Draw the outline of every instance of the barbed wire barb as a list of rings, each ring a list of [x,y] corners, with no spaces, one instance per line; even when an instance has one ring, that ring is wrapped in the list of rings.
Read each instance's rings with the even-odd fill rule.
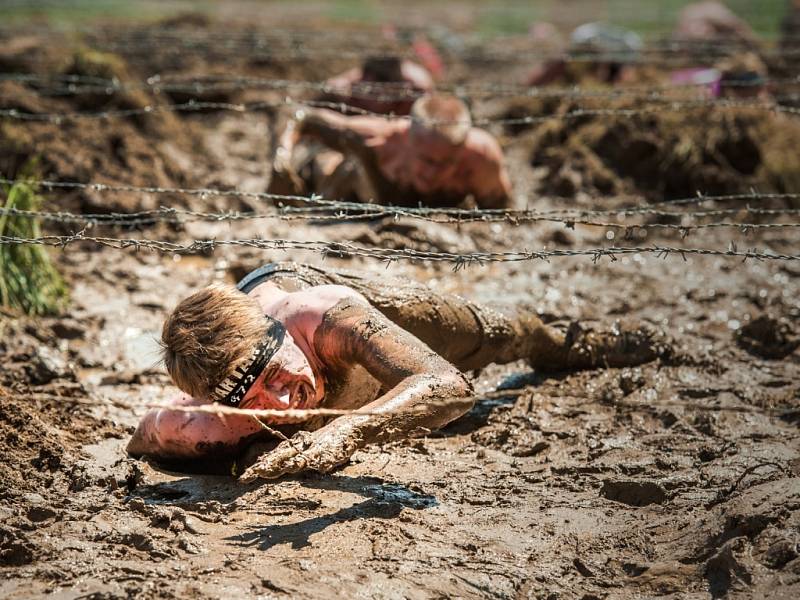
[[[519,251],[485,252],[462,253],[369,247],[360,246],[350,243],[323,241],[306,241],[275,239],[225,239],[193,240],[184,244],[162,240],[98,237],[82,235],[66,236],[51,235],[34,238],[22,238],[11,236],[0,236],[0,244],[32,244],[50,246],[68,246],[79,243],[91,243],[109,248],[124,249],[130,245],[175,254],[194,254],[215,249],[222,246],[242,246],[265,250],[305,250],[318,253],[327,252],[377,259],[389,257],[398,260],[441,262],[457,262],[467,265],[489,262],[517,262],[550,257],[598,257],[615,255],[652,253],[659,257],[665,257],[674,252],[710,256],[741,256],[746,255],[772,260],[795,261],[800,259],[800,254],[779,254],[771,252],[742,253],[734,245],[725,250],[706,248],[687,248],[655,245],[623,247],[617,246],[598,248],[541,250],[535,254]]]

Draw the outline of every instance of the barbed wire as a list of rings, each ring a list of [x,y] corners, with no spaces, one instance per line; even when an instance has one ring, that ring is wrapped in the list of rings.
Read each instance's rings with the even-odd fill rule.
[[[261,78],[232,78],[221,80],[197,78],[180,82],[153,76],[144,81],[124,82],[114,79],[89,78],[84,82],[80,76],[65,76],[62,82],[45,75],[0,73],[0,80],[31,84],[58,81],[58,85],[37,86],[37,92],[52,96],[76,96],[86,94],[101,94],[109,96],[122,92],[146,90],[157,95],[163,93],[203,94],[249,90],[289,91],[298,90],[350,97],[354,99],[393,102],[413,100],[424,95],[425,91],[414,89],[407,83],[356,82],[351,84],[337,84],[328,82]],[[491,84],[437,84],[437,91],[451,93],[463,98],[474,99],[512,98],[541,99],[636,99],[654,101],[676,101],[675,92],[695,90],[701,94],[713,83],[722,88],[740,89],[760,87],[775,89],[779,86],[800,85],[800,77],[747,81],[727,81],[668,84],[653,86],[623,86],[610,89],[598,89],[574,87],[539,87],[499,83]],[[800,98],[799,94],[782,94],[775,97],[776,102],[795,102]]]
[[[542,211],[527,209],[517,209],[495,208],[487,209],[473,208],[469,209],[437,206],[406,206],[371,204],[326,199],[315,194],[308,196],[249,191],[234,189],[139,186],[123,184],[110,184],[97,181],[92,182],[15,179],[0,177],[0,185],[28,184],[48,189],[66,189],[98,192],[160,194],[195,196],[204,199],[211,197],[229,197],[296,202],[324,207],[359,210],[396,211],[401,216],[438,213],[467,217],[481,217],[495,215],[514,217],[527,214],[546,215],[575,212],[585,215],[618,214],[630,214],[642,211],[648,212],[658,206],[679,206],[712,202],[729,202],[765,200],[800,200],[800,192],[759,192],[753,189],[749,193],[710,195],[698,192],[695,196],[649,203],[645,206],[638,206],[595,210],[591,209],[571,208]],[[774,214],[795,214],[794,209]],[[748,206],[741,210],[756,210]],[[664,213],[670,215],[684,213]]]
[[[242,30],[213,28],[208,30],[189,30],[181,28],[160,27],[156,26],[138,30],[127,27],[108,28],[102,32],[89,28],[82,28],[82,32],[99,37],[105,32],[110,40],[144,40],[161,39],[171,41],[207,41],[239,43],[243,41],[256,43],[260,41],[284,41],[288,40],[307,41],[332,40],[350,43],[361,41],[371,44],[379,43],[388,44],[402,42],[387,38],[378,32],[366,32],[362,30],[335,29],[305,30],[300,29]],[[731,36],[720,36],[712,40],[683,37],[650,40],[645,44],[644,49],[667,48],[673,50],[713,47],[750,48],[751,44],[739,37]],[[458,38],[464,48],[468,49],[478,44],[486,44],[487,40],[482,36],[458,33]],[[526,40],[528,36],[495,36],[490,42],[503,43]],[[781,40],[792,41],[797,40],[797,36],[781,36]],[[425,30],[418,30],[418,34],[425,34]]]
[[[257,77],[245,75],[195,74],[186,76],[174,74],[154,74],[142,80],[130,81],[77,74],[51,73],[0,73],[0,81],[13,81],[26,83],[55,82],[85,86],[94,86],[98,89],[145,89],[170,85],[192,86],[262,86],[277,89],[296,87],[307,87],[314,90],[325,91],[337,87],[328,81],[320,81]],[[669,83],[646,85],[620,85],[608,90],[576,85],[564,87],[550,86],[534,86],[509,82],[439,82],[436,88],[441,91],[457,89],[492,92],[499,90],[504,93],[525,94],[555,93],[608,94],[629,92],[646,93],[685,88],[706,87],[710,82],[680,83]],[[728,80],[718,82],[721,87],[756,87],[764,85],[800,85],[800,75],[789,77],[773,78],[765,77],[754,81],[742,80]],[[412,94],[417,92],[408,88],[408,82],[385,82],[359,81],[351,85],[365,91],[398,91]]]
[[[183,28],[134,31],[117,28],[102,32],[81,28],[87,42],[101,49],[125,52],[133,56],[146,54],[149,60],[167,57],[194,58],[202,49],[218,56],[235,55],[247,58],[275,58],[306,59],[317,56],[327,58],[363,58],[366,54],[374,55],[377,48],[395,55],[414,57],[414,52],[409,42],[411,38],[392,40],[376,36],[365,36],[358,32],[301,32],[285,30],[266,31],[193,31]],[[560,52],[540,47],[518,47],[525,37],[499,39],[494,46],[506,47],[515,46],[511,50],[499,49],[479,38],[472,42],[458,35],[456,43],[435,43],[443,59],[485,63],[533,60],[564,60],[572,62],[601,61],[646,64],[675,64],[718,59],[739,52],[756,50],[763,58],[774,59],[791,58],[800,54],[800,49],[791,47],[769,47],[753,48],[751,44],[733,38],[709,40],[691,40],[671,39],[647,43],[632,59],[631,53],[587,48]],[[341,44],[318,44],[327,39],[341,41]],[[356,45],[359,40],[365,42],[360,48]],[[159,51],[154,54],[153,47],[159,47]],[[19,34],[16,28],[9,33]],[[44,30],[49,35],[53,30]]]
[[[190,101],[185,103],[146,105],[140,108],[91,111],[32,113],[13,109],[0,109],[0,117],[25,121],[48,122],[58,125],[67,120],[122,118],[172,112],[230,111],[243,113],[277,109],[287,105],[308,108],[325,108],[348,114],[374,117],[387,120],[420,121],[411,115],[388,115],[352,106],[341,102],[303,100],[286,98],[280,101],[262,101],[247,103],[213,102]],[[512,117],[491,117],[474,119],[470,121],[447,119],[425,119],[426,124],[451,124],[470,123],[476,126],[505,125],[529,125],[556,120],[571,120],[590,117],[625,117],[629,118],[646,115],[678,112],[703,108],[713,108],[723,110],[752,110],[760,112],[800,115],[800,108],[786,106],[764,102],[753,102],[729,100],[693,100],[689,101],[674,101],[659,107],[590,109],[580,108],[561,113]]]
[[[622,223],[607,221],[595,221],[573,216],[549,216],[538,214],[525,214],[514,217],[497,215],[487,218],[431,217],[387,211],[361,212],[355,214],[337,209],[334,214],[321,214],[317,211],[308,212],[306,208],[287,207],[275,212],[263,213],[231,211],[219,212],[205,212],[186,209],[162,207],[158,209],[128,213],[107,213],[79,214],[62,211],[35,211],[12,208],[0,208],[0,214],[23,218],[60,223],[82,223],[87,226],[121,226],[134,227],[159,223],[182,224],[195,221],[216,222],[248,221],[268,219],[338,222],[369,219],[408,217],[442,224],[489,223],[504,222],[514,224],[546,222],[563,224],[566,228],[573,228],[577,225],[625,230],[625,239],[634,239],[638,230],[659,229],[678,232],[685,239],[692,231],[721,228],[734,228],[745,234],[759,230],[800,228],[800,222],[759,223],[737,222],[719,222],[695,224],[651,223]],[[754,214],[800,214],[800,209],[751,209]],[[720,211],[699,211],[679,213],[684,217],[705,217]],[[742,211],[728,211],[724,214],[740,213]]]
[[[112,45],[95,45],[92,49],[117,54],[127,63],[142,68],[182,68],[189,64],[218,61],[228,63],[240,58],[243,64],[257,62],[282,62],[286,64],[317,61],[321,65],[361,62],[367,54],[374,58],[407,58],[413,60],[419,58],[412,51],[391,49],[379,52],[374,49],[355,50],[351,48],[331,49],[298,48],[276,49],[243,48],[227,49],[217,48],[202,55],[195,49],[166,48],[155,53],[152,46],[143,46],[137,51]],[[566,65],[588,65],[608,63],[665,69],[678,69],[712,65],[734,54],[696,54],[633,57],[624,53],[569,54],[491,52],[484,50],[471,53],[452,54],[445,52],[440,55],[448,65],[461,64],[487,69],[497,66],[534,65],[542,61],[555,62]],[[768,60],[788,60],[796,61],[800,51],[792,49],[783,51],[763,52],[759,55]]]
[[[560,249],[533,251],[480,252],[464,253],[365,247],[348,242],[308,241],[277,239],[218,239],[192,240],[186,243],[138,238],[91,237],[82,231],[72,235],[25,238],[13,236],[0,236],[0,244],[16,245],[21,244],[59,247],[63,250],[72,245],[89,242],[98,246],[119,249],[149,249],[170,254],[191,254],[206,253],[223,246],[234,246],[268,250],[304,250],[319,253],[324,257],[331,256],[346,257],[355,256],[380,260],[387,263],[403,260],[453,263],[453,269],[457,271],[468,266],[496,262],[517,262],[548,259],[560,257],[590,257],[595,264],[604,256],[615,262],[620,255],[641,254],[652,254],[659,258],[666,258],[672,255],[680,256],[685,260],[688,255],[731,257],[744,259],[795,261],[800,259],[800,254],[783,254],[770,251],[759,251],[756,247],[740,251],[734,242],[730,242],[728,250],[663,246],[606,247],[582,249]]]
[[[28,184],[47,189],[67,189],[96,192],[127,193],[162,195],[184,195],[206,199],[210,197],[232,197],[304,204],[303,210],[309,211],[316,207],[321,211],[337,210],[370,213],[380,216],[423,218],[435,214],[447,215],[463,222],[493,220],[523,220],[529,217],[547,217],[567,214],[576,218],[614,215],[621,216],[644,215],[670,217],[689,215],[696,217],[713,217],[734,215],[742,212],[770,216],[800,214],[800,209],[764,209],[748,205],[735,209],[706,210],[693,212],[660,210],[659,207],[696,205],[711,202],[728,202],[768,200],[800,200],[800,193],[761,193],[754,190],[748,193],[720,195],[707,195],[699,193],[692,197],[660,201],[638,206],[604,209],[562,208],[549,210],[523,209],[470,209],[447,207],[410,207],[351,202],[327,199],[317,195],[306,196],[277,194],[266,192],[253,192],[233,189],[164,187],[65,181],[13,179],[0,177],[0,185]],[[146,217],[153,211],[119,214],[120,218],[139,216]],[[299,212],[299,207],[279,206],[283,212]]]
[[[370,31],[343,27],[312,29],[278,27],[274,28],[221,28],[215,24],[203,29],[148,23],[146,27],[104,25],[102,29],[89,26],[72,26],[66,29],[70,33],[80,33],[98,36],[105,35],[113,39],[164,37],[186,39],[198,38],[216,40],[241,39],[288,40],[307,41],[330,39],[351,42],[358,41],[392,43],[403,43],[417,35],[430,35],[429,28],[404,24],[396,33],[395,39],[386,37],[382,30],[375,29]],[[711,39],[697,39],[685,36],[657,37],[647,40],[646,47],[670,46],[675,48],[719,45],[723,46],[750,47],[751,43],[739,36],[722,34]],[[0,26],[0,35],[15,36],[23,33],[54,33],[54,27],[50,25],[35,25],[27,23],[6,27]],[[460,45],[466,47],[487,42],[485,34],[443,29],[444,38],[457,39]],[[758,31],[759,38],[767,42],[797,42],[800,36],[787,33],[777,36],[775,31]],[[529,38],[523,35],[494,35],[489,40],[500,43]],[[660,18],[643,20],[639,14],[635,23],[665,23]],[[434,40],[442,35],[434,34]]]
[[[279,418],[297,420],[318,416],[344,416],[349,415],[384,416],[396,414],[411,414],[432,409],[445,408],[457,402],[461,403],[468,401],[476,402],[512,397],[518,397],[524,394],[538,394],[536,386],[525,386],[517,388],[498,389],[463,397],[459,396],[427,402],[423,405],[394,410],[338,409],[325,408],[303,409],[248,409],[236,408],[220,404],[177,405],[166,402],[154,402],[139,404],[128,402],[115,398],[104,398],[99,400],[62,396],[57,396],[58,401],[94,407],[113,407],[133,411],[140,409],[154,409],[178,412],[215,414],[221,416],[239,415],[260,418]],[[791,413],[795,410],[758,406],[716,406],[687,401],[659,401],[657,407],[667,406],[684,407],[691,410],[773,414],[778,416]],[[619,408],[651,410],[654,405],[621,401],[614,404]],[[35,395],[32,399],[42,401],[48,400]]]
[[[235,36],[219,37],[192,37],[187,31],[179,31],[172,35],[147,35],[133,37],[118,33],[112,37],[90,36],[86,41],[94,47],[123,54],[152,53],[154,47],[159,47],[159,56],[179,56],[191,52],[203,51],[220,56],[248,52],[248,57],[300,58],[317,57],[360,57],[382,51],[394,56],[415,57],[415,51],[410,45],[376,38],[361,47],[348,38],[342,45],[320,44],[321,38],[311,38],[303,43],[265,36],[239,38]],[[614,62],[632,64],[678,64],[707,60],[719,60],[732,54],[756,50],[746,44],[704,43],[683,45],[677,40],[666,43],[649,44],[636,51],[613,50],[588,47],[565,49],[556,49],[518,43],[525,41],[520,39],[513,50],[499,49],[486,44],[478,45],[466,44],[459,48],[452,45],[438,47],[442,59],[470,62],[515,62],[540,60],[578,62]],[[792,58],[800,55],[800,49],[791,47],[762,47],[757,49],[759,56],[768,59]]]

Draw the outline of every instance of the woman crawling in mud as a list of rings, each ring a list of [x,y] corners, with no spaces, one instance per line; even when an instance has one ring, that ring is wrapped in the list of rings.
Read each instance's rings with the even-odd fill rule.
[[[369,415],[345,415],[324,424],[317,418],[302,422],[303,430],[259,458],[241,477],[246,481],[259,477],[271,478],[308,469],[326,472],[347,461],[358,448],[440,428],[468,411],[472,405],[471,386],[462,372],[525,358],[535,370],[555,371],[636,364],[656,359],[665,349],[653,333],[642,328],[625,331],[587,331],[575,322],[566,331],[544,324],[534,312],[522,308],[480,305],[452,295],[438,295],[425,286],[404,280],[380,279],[350,271],[326,269],[291,263],[268,264],[247,275],[237,286],[212,285],[182,300],[165,322],[162,337],[165,366],[182,394],[173,401],[176,405],[219,403],[229,406],[254,409],[325,408],[369,410]],[[130,455],[169,459],[196,459],[235,455],[269,432],[254,416],[183,412],[159,409],[145,414],[127,447]],[[274,419],[273,426],[287,425],[288,419]]]

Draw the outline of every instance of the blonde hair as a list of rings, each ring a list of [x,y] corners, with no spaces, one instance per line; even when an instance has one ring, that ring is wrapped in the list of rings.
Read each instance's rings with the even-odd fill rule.
[[[434,132],[448,140],[452,145],[458,145],[464,142],[471,128],[471,117],[467,106],[459,99],[454,96],[439,94],[426,94],[415,101],[411,108],[412,126],[412,132],[416,128],[421,128],[429,132]]]
[[[267,325],[261,308],[256,300],[232,286],[223,284],[213,284],[191,295],[180,302],[164,322],[161,341],[163,362],[175,385],[184,392],[197,399],[204,400],[210,399],[215,388],[233,372],[239,364],[251,357],[254,348],[264,337]]]

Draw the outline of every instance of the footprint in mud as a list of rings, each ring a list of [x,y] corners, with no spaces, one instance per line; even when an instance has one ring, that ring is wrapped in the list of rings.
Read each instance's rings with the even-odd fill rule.
[[[641,507],[653,504],[659,504],[667,500],[667,493],[663,486],[657,483],[649,481],[621,480],[608,480],[603,483],[600,494],[608,499],[626,504],[630,506]]]

